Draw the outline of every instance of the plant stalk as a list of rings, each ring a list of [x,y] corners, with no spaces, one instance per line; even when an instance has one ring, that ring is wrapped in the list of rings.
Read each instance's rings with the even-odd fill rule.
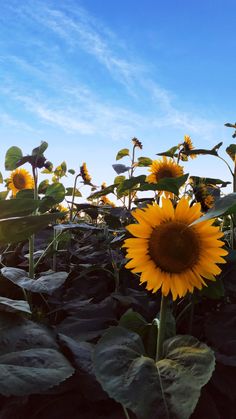
[[[168,297],[167,297],[163,295],[162,296],[160,311],[159,323],[158,330],[157,342],[156,357],[156,362],[161,359],[162,359],[163,353],[163,346],[165,335],[166,319],[168,303]]]

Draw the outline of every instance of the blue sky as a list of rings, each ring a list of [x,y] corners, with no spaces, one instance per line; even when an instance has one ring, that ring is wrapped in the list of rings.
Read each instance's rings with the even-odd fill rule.
[[[44,139],[50,144],[46,155],[56,166],[65,159],[69,166],[78,171],[82,162],[86,161],[95,184],[100,185],[104,180],[111,183],[115,173],[111,166],[119,149],[130,146],[131,137],[138,137],[143,143],[142,155],[154,158],[156,154],[180,142],[185,134],[190,135],[196,147],[210,148],[220,141],[224,141],[222,156],[227,145],[233,142],[231,130],[224,127],[224,122],[235,122],[235,78],[236,70],[235,53],[236,45],[235,26],[236,4],[233,0],[164,0],[43,0],[2,0],[0,19],[0,108],[1,168],[6,150],[13,145],[20,146],[26,155]],[[191,174],[208,176],[231,180],[223,163],[211,157],[200,157],[185,166]]]

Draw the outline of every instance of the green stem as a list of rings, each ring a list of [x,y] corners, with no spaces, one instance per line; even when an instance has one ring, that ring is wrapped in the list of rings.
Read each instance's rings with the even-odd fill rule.
[[[130,417],[126,408],[122,405],[126,419],[130,419]]]
[[[41,261],[45,256],[48,251],[53,244],[58,241],[59,236],[63,234],[63,231],[61,231],[58,235],[54,235],[54,239],[52,240],[44,251],[41,255],[37,261],[34,266],[35,268],[36,270],[36,268],[39,264]]]
[[[163,351],[163,344],[165,336],[166,318],[168,303],[168,297],[167,297],[163,295],[162,296],[160,311],[159,323],[157,340],[156,359],[156,361],[162,359]]]
[[[133,176],[134,170],[135,152],[135,146],[134,144],[132,152],[131,169],[129,178],[130,180]],[[132,198],[132,192],[130,189],[128,199],[128,210],[131,210]]]
[[[69,218],[70,222],[72,222],[73,214],[73,208],[75,196],[77,181],[77,180],[80,175],[80,173],[76,175],[74,182],[73,190],[72,194],[72,198],[70,210],[70,214]]]
[[[29,277],[33,279],[34,279],[35,268],[34,263],[34,235],[32,235],[29,239]],[[38,187],[37,189],[38,178],[37,167],[36,169],[33,165],[33,169],[34,187],[34,200],[38,200]],[[34,214],[36,213],[35,211]]]
[[[34,277],[34,235],[31,235],[29,239],[29,277],[33,279]]]

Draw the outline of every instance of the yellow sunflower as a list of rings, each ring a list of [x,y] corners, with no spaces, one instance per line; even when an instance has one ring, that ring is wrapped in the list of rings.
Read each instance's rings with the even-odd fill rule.
[[[115,204],[106,196],[102,196],[100,199],[101,204],[106,205],[110,205],[111,207],[115,207]]]
[[[153,160],[153,161],[149,169],[149,171],[152,173],[146,177],[146,181],[149,183],[156,183],[162,179],[165,178],[175,178],[180,176],[183,175],[183,167],[174,162],[172,159],[168,159],[165,155],[162,159],[157,160]],[[168,192],[164,192],[164,195],[167,197],[173,198],[175,194]]]
[[[209,209],[213,207],[215,202],[215,200],[213,196],[209,194],[210,195],[207,195],[203,201],[204,201],[204,205]]]
[[[33,178],[30,173],[26,170],[22,168],[21,168],[14,170],[11,174],[8,183],[9,188],[12,192],[13,196],[15,196],[17,192],[26,189],[33,189],[34,187],[34,182]]]
[[[183,154],[186,151],[190,151],[194,149],[194,147],[191,139],[190,136],[186,135],[184,137],[183,150]],[[190,154],[190,158],[194,159],[195,158],[198,156],[194,154]]]
[[[188,199],[184,197],[180,199],[175,209],[170,199],[163,198],[161,208],[158,204],[149,205],[144,209],[137,209],[132,213],[138,223],[127,226],[127,230],[136,238],[127,238],[123,246],[127,248],[127,258],[131,259],[125,266],[135,273],[141,272],[140,283],[146,283],[146,288],[155,292],[160,289],[163,295],[165,296],[171,293],[174,300],[178,297],[183,297],[188,291],[192,293],[194,288],[201,289],[203,285],[207,285],[205,279],[215,281],[215,275],[218,275],[221,271],[217,264],[226,262],[223,258],[228,252],[222,248],[224,242],[219,239],[223,236],[218,227],[212,225],[214,220],[207,220],[194,225],[190,225],[201,216],[200,204],[198,203],[190,207]]]
[[[87,183],[91,182],[91,178],[92,179],[88,172],[87,166],[85,162],[84,162],[80,168],[80,173],[84,182],[89,182]]]

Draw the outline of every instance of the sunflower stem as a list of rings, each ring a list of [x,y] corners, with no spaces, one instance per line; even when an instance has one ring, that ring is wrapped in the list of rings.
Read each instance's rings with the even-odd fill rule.
[[[74,182],[73,190],[72,194],[72,198],[70,210],[69,221],[72,222],[73,214],[73,209],[75,197],[76,190],[77,180],[79,176],[81,176],[80,172],[79,174],[76,175]]]
[[[130,419],[130,417],[127,410],[124,406],[125,405],[122,405],[126,419]]]
[[[163,295],[162,296],[160,311],[159,320],[158,332],[157,341],[156,358],[156,362],[161,359],[162,359],[163,353],[163,346],[165,335],[166,317],[167,313],[168,301],[168,297],[167,297]]]
[[[29,239],[29,277],[33,279],[34,279],[35,268],[34,263],[34,237],[35,239],[34,233]],[[34,200],[38,200],[38,188],[37,184],[38,178],[37,168],[33,166],[32,168],[33,172],[34,184]],[[34,211],[33,214],[36,214],[37,212],[38,211]]]

